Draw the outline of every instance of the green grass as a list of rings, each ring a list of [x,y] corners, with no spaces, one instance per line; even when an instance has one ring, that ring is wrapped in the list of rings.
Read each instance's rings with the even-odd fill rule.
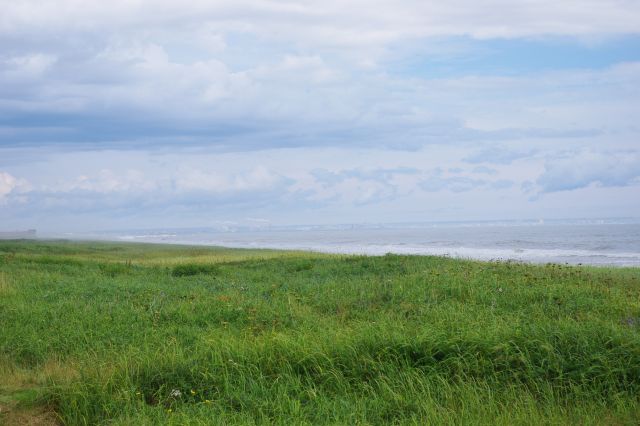
[[[640,269],[576,267],[479,262],[420,256],[351,257],[289,252],[104,243],[39,242],[0,242],[0,410],[0,422],[26,423],[30,413],[54,413],[60,423],[125,425],[289,424],[638,424],[640,417]]]

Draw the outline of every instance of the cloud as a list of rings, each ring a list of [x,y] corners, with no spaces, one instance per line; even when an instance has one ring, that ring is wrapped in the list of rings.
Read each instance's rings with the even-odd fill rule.
[[[449,190],[455,192],[465,192],[485,186],[487,183],[485,180],[475,179],[467,177],[444,177],[434,176],[424,180],[420,183],[420,187],[425,191],[430,192],[436,192],[444,190]]]
[[[531,151],[517,151],[503,147],[490,147],[476,152],[466,157],[463,161],[473,164],[477,164],[481,163],[503,165],[508,165],[517,160],[529,157],[535,153]],[[477,173],[489,173],[492,169],[485,167],[477,167],[473,170]]]
[[[310,172],[310,177],[301,179],[291,189],[311,202],[331,203],[333,202],[348,203],[352,202],[358,205],[362,205],[380,202],[384,200],[390,200],[408,193],[413,189],[413,182],[420,171],[414,168],[405,167],[397,168],[357,169],[346,169],[335,171],[323,169],[315,169]]]
[[[313,175],[321,180],[331,182],[339,182],[349,178],[355,178],[385,182],[387,182],[397,176],[402,175],[416,175],[421,171],[417,169],[409,167],[399,167],[395,168],[356,169],[349,169],[337,171],[330,171],[323,169],[317,169],[312,171]]]
[[[524,5],[504,0],[491,0],[480,3],[467,0],[457,0],[446,2],[409,0],[399,4],[391,0],[378,1],[375,8],[363,0],[344,1],[330,0],[319,3],[310,1],[284,2],[273,0],[240,0],[236,2],[191,0],[181,2],[144,0],[133,3],[126,0],[116,0],[108,4],[94,3],[81,7],[77,0],[63,0],[52,2],[30,1],[5,4],[0,22],[0,31],[7,33],[28,33],[34,31],[45,34],[53,31],[84,32],[115,30],[124,31],[139,27],[188,26],[195,21],[206,22],[228,30],[242,31],[277,38],[289,38],[295,34],[302,42],[333,46],[378,44],[395,40],[424,36],[469,34],[479,38],[494,37],[519,37],[546,34],[570,34],[579,35],[628,33],[637,31],[637,23],[640,17],[640,7],[634,2],[621,3],[613,0],[569,0],[559,3],[548,0],[535,0]]]
[[[31,189],[31,185],[26,180],[17,178],[8,173],[0,171],[0,204],[4,204],[8,202],[8,198],[13,195],[18,195]]]
[[[427,192],[433,192],[448,191],[456,193],[466,192],[476,190],[491,189],[500,190],[510,188],[513,184],[512,180],[503,179],[495,180],[479,179],[468,176],[464,176],[458,175],[458,170],[453,175],[450,169],[447,175],[441,169],[437,168],[424,174],[422,179],[418,184],[421,189]]]
[[[581,187],[617,188],[636,183],[635,162],[638,137],[640,57],[635,48],[640,38],[640,3],[614,0],[450,1],[376,1],[374,7],[366,1],[194,0],[153,0],[95,2],[26,0],[4,4],[0,20],[0,167],[3,171],[0,196],[4,203],[0,219],[18,221],[30,214],[63,217],[66,208],[107,223],[117,213],[156,214],[160,219],[209,216],[308,217],[382,215],[422,217],[426,205],[448,205],[471,213],[480,209],[478,198],[494,200],[485,208],[501,214],[502,197],[529,212],[530,203],[544,203],[548,197],[525,201],[532,194]]]
[[[640,184],[640,154],[636,152],[595,152],[587,150],[566,154],[563,158],[551,159],[545,165],[545,169],[536,182],[542,192],[551,193],[549,192],[568,191],[583,188],[593,184],[605,187],[620,187]]]
[[[506,189],[510,188],[514,186],[514,182],[512,180],[504,179],[501,179],[491,182],[490,187],[497,190]]]
[[[9,174],[4,172],[0,172],[0,198],[1,198],[7,195],[16,187],[17,183],[15,178]]]
[[[18,56],[10,57],[2,61],[4,77],[9,79],[24,80],[42,76],[46,72],[54,65],[57,59],[54,55],[39,53],[35,53],[22,56]]]
[[[82,175],[70,180],[58,182],[52,185],[44,185],[39,189],[41,193],[58,194],[74,193],[85,194],[121,194],[125,196],[136,196],[149,193],[164,194],[161,198],[166,198],[167,195],[178,197],[182,194],[195,193],[211,195],[229,193],[239,193],[255,191],[265,191],[281,186],[287,182],[286,178],[263,167],[257,167],[248,171],[233,173],[222,173],[192,168],[180,168],[171,174],[163,176],[153,175],[146,176],[144,172],[137,170],[127,170],[123,173],[108,169],[103,169],[93,175]]]
[[[249,191],[264,191],[285,185],[290,181],[286,178],[263,167],[258,167],[247,172],[228,175],[198,170],[181,171],[178,175],[172,179],[172,186],[177,191],[203,191],[213,193],[238,192]]]
[[[559,199],[541,193],[546,164],[569,160],[573,155],[582,162],[580,153],[589,152],[601,160],[611,156],[626,170],[638,158],[626,152],[572,151],[544,150],[528,160],[495,168],[496,174],[477,173],[462,161],[467,150],[435,146],[411,152],[379,150],[320,148],[279,149],[237,153],[216,153],[199,149],[191,151],[93,151],[49,153],[31,149],[28,162],[13,161],[22,150],[0,148],[0,155],[9,166],[3,169],[3,204],[0,210],[0,221],[10,228],[33,227],[44,230],[73,229],[200,226],[241,217],[258,217],[270,220],[273,224],[407,221],[452,219],[446,214],[454,211],[457,219],[477,218],[479,205],[486,219],[516,214],[520,217],[543,216],[548,209],[567,210],[583,191],[568,192]],[[614,215],[624,210],[628,216],[637,211],[638,203],[633,201],[637,185],[611,191],[599,183],[588,184],[581,203]],[[30,185],[17,187],[16,182],[27,180]]]
[[[76,0],[62,0],[53,3],[32,1],[5,4],[0,22],[0,144],[19,146],[51,144],[99,147],[211,146],[224,151],[293,146],[372,146],[415,150],[427,144],[463,144],[472,141],[508,141],[542,138],[552,139],[591,138],[605,131],[615,118],[622,128],[632,121],[621,110],[636,111],[632,89],[638,85],[637,63],[633,60],[601,70],[573,70],[563,73],[485,75],[465,66],[434,78],[428,66],[435,46],[464,59],[469,52],[454,53],[461,37],[481,39],[473,55],[494,49],[491,39],[545,38],[561,36],[597,38],[636,33],[640,6],[620,6],[613,1],[564,2],[560,5],[542,0],[524,6],[501,0],[481,3],[459,0],[452,3],[409,1],[402,4],[386,0],[372,7],[363,1],[295,2],[244,0],[233,2],[192,0],[185,3],[118,0],[107,7],[98,3],[79,6]],[[425,66],[412,69],[404,65],[415,58],[427,61]]]
[[[498,173],[496,169],[491,168],[484,166],[478,166],[473,168],[472,173],[479,174],[481,174],[494,175]]]
[[[71,214],[81,214],[91,216],[98,214],[157,214],[167,209],[188,212],[207,210],[212,214],[229,213],[242,208],[254,209],[268,204],[281,205],[286,201],[287,189],[291,182],[286,178],[263,167],[259,167],[242,172],[234,173],[221,173],[196,169],[178,169],[168,174],[148,173],[138,170],[121,171],[104,169],[94,173],[23,188],[19,202],[9,204],[14,213],[26,217],[32,217],[44,214],[56,216]],[[0,174],[0,189],[8,193],[17,186],[18,180],[7,174]]]
[[[629,114],[620,112],[637,110],[632,101],[633,85],[640,83],[636,73],[609,70],[597,72],[603,76],[576,74],[574,83],[542,85],[530,77],[512,78],[508,83],[498,84],[488,77],[462,83],[466,78],[414,80],[367,74],[320,57],[284,57],[277,63],[237,72],[218,59],[201,60],[187,64],[173,61],[161,46],[147,44],[108,53],[98,59],[86,59],[91,65],[69,62],[53,65],[53,71],[26,84],[0,75],[0,143],[7,145],[78,145],[101,148],[108,147],[210,146],[220,150],[250,150],[291,146],[364,146],[414,150],[429,144],[464,144],[472,141],[500,143],[500,148],[480,151],[468,157],[469,162],[506,164],[533,153],[529,149],[504,147],[505,142],[518,143],[533,139],[593,139],[607,131],[615,119],[617,128],[633,134]],[[106,81],[78,81],[74,70],[97,79],[106,72]],[[589,126],[574,123],[576,117],[588,117]],[[547,78],[565,81],[566,75],[555,75]],[[561,90],[568,91],[559,102],[556,93]],[[541,128],[551,123],[556,129]],[[514,130],[508,128],[519,125],[524,127]]]
[[[151,191],[157,189],[157,183],[147,180],[142,172],[135,170],[128,170],[123,173],[117,173],[108,169],[103,169],[93,176],[81,175],[71,181],[65,182],[59,182],[53,185],[47,185],[42,188],[43,191],[53,193],[64,193],[75,192],[107,194],[111,193],[126,192],[133,193]]]

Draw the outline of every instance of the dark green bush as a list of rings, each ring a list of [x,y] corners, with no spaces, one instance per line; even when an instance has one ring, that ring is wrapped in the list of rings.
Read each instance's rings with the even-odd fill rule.
[[[191,276],[201,274],[214,275],[218,274],[219,270],[216,265],[208,264],[181,264],[173,267],[172,271],[172,275],[175,277]]]

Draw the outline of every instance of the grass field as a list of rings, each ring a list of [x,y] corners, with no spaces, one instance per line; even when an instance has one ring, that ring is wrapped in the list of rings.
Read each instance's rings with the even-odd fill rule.
[[[477,262],[422,256],[353,257],[287,252],[102,243],[0,241],[0,424],[107,424],[111,425],[304,424],[591,424],[616,425],[640,423],[640,270]]]

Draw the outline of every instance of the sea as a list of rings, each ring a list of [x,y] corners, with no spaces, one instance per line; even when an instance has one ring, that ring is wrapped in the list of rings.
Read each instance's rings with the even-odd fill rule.
[[[327,253],[370,255],[398,254],[415,255],[434,255],[468,259],[580,265],[621,266],[640,267],[640,219],[572,219],[562,220],[455,222],[387,224],[356,224],[288,226],[255,226],[227,225],[208,228],[133,230],[114,231],[85,234],[73,234],[71,238],[214,246],[237,248],[260,248],[309,251]]]

